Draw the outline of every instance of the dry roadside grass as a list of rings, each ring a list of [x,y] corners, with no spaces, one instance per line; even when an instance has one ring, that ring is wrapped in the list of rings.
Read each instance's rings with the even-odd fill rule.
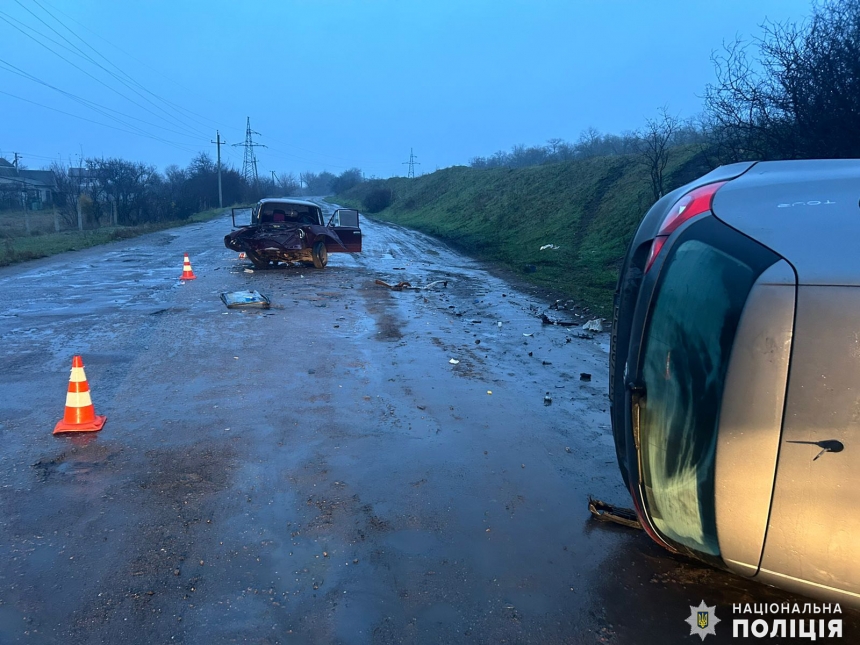
[[[186,220],[174,220],[144,224],[136,226],[105,226],[95,229],[55,231],[54,217],[51,210],[32,211],[27,214],[30,220],[30,235],[26,230],[25,214],[22,210],[0,211],[0,267],[20,262],[49,256],[68,251],[79,250],[117,240],[126,239],[157,231],[213,219],[229,209],[215,209],[199,212]],[[61,226],[66,227],[66,223],[61,221]]]

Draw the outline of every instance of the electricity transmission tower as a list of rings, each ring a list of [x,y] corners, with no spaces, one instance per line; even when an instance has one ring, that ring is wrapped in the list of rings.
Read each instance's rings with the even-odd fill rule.
[[[403,162],[403,165],[408,165],[408,171],[407,178],[415,178],[414,168],[415,164],[420,165],[420,162],[416,162],[417,156],[413,155],[413,150],[414,149],[410,148],[410,154],[408,162]]]
[[[263,136],[258,132],[251,130],[250,121],[250,117],[247,118],[246,135],[244,143],[231,144],[234,146],[244,146],[244,154],[242,174],[246,181],[250,183],[252,182],[256,185],[258,183],[257,160],[254,150],[255,147],[268,147],[263,144],[253,143],[252,135]]]

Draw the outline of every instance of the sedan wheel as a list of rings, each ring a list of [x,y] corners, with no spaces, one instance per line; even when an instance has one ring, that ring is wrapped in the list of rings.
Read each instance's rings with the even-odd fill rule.
[[[264,269],[268,268],[272,265],[272,261],[260,255],[259,253],[251,251],[247,251],[247,256],[254,266],[259,269]]]
[[[318,269],[324,268],[327,264],[328,258],[327,249],[323,241],[319,240],[314,245],[312,251],[312,255],[314,267]]]

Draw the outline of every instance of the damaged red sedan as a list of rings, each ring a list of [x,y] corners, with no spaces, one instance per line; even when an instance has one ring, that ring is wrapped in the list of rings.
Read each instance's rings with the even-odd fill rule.
[[[235,251],[244,252],[256,268],[269,268],[280,262],[289,264],[298,263],[322,269],[327,265],[329,252],[359,253],[362,249],[362,238],[359,223],[359,212],[354,209],[336,209],[326,224],[319,204],[301,200],[263,199],[251,209],[233,209],[232,216],[235,230],[225,237],[225,246]],[[250,223],[246,225],[236,225],[237,211],[250,211]]]

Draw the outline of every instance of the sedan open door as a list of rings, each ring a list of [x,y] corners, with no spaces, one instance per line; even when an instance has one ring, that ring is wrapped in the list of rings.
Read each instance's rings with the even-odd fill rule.
[[[326,240],[326,244],[328,252],[345,252],[356,253],[362,251],[362,235],[359,224],[359,211],[355,209],[336,209],[329,221],[328,227],[334,229],[337,235],[343,243],[344,248],[330,240]]]

